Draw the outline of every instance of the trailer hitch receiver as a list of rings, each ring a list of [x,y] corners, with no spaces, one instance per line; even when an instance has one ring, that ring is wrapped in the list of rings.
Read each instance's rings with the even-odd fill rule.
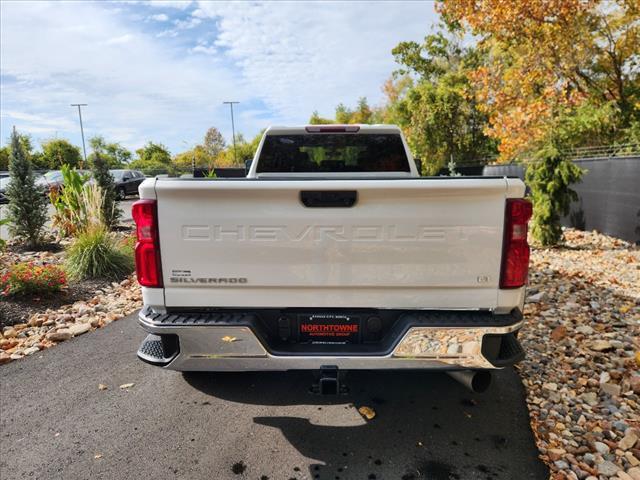
[[[319,372],[318,381],[312,385],[310,391],[313,393],[321,395],[334,395],[348,393],[348,388],[341,381],[341,375],[337,366],[322,366]]]

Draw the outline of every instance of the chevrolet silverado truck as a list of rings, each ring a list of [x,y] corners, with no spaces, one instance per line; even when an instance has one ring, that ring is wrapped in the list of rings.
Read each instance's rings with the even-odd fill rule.
[[[245,179],[173,178],[146,179],[139,187],[140,200],[133,205],[133,217],[137,225],[136,268],[144,302],[138,321],[148,333],[138,352],[139,358],[156,366],[181,371],[238,371],[307,369],[321,371],[320,390],[336,391],[338,369],[406,369],[443,370],[474,390],[487,388],[491,369],[501,368],[522,360],[524,353],[518,341],[528,272],[527,224],[531,214],[531,204],[523,198],[526,186],[516,177],[421,177],[399,127],[387,125],[324,125],[295,127],[271,127],[266,130]]]

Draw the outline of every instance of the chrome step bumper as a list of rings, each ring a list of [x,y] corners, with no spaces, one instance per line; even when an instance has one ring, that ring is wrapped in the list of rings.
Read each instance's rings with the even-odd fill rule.
[[[389,352],[379,355],[289,355],[273,354],[254,332],[250,321],[252,315],[232,312],[227,313],[195,314],[157,313],[146,307],[138,314],[141,327],[151,334],[141,345],[139,356],[143,361],[170,369],[184,371],[279,371],[299,369],[315,370],[326,365],[334,365],[341,369],[431,369],[435,370],[476,369],[491,369],[504,367],[522,360],[524,353],[517,340],[515,334],[523,324],[522,316],[496,316],[496,325],[477,326],[459,321],[460,312],[433,312],[438,319],[451,315],[451,321],[435,325],[423,326],[419,324],[409,327]]]

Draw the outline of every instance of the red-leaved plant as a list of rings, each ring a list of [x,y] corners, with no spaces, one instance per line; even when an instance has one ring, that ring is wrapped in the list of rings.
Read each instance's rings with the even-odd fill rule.
[[[21,262],[10,266],[7,272],[0,277],[0,296],[7,297],[11,296],[35,294],[43,294],[55,292],[61,290],[67,283],[66,275],[63,269],[55,265],[37,265],[32,262]]]

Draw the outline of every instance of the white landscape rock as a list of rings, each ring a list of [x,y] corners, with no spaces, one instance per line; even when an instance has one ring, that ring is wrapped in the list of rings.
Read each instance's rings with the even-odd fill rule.
[[[78,323],[70,326],[68,329],[73,336],[78,336],[83,334],[91,330],[91,324],[87,323]]]
[[[618,446],[623,450],[628,450],[633,447],[638,441],[639,437],[637,432],[632,429],[628,429],[624,437],[618,442]]]
[[[62,342],[67,340],[71,338],[72,337],[72,333],[67,329],[62,329],[60,330],[48,333],[46,336],[47,339],[53,342]]]
[[[38,347],[34,346],[24,349],[23,353],[26,357],[27,356],[31,355],[41,350]]]
[[[545,300],[546,300],[547,297],[546,292],[542,291],[535,294],[527,296],[527,302],[532,303],[539,303]]]

